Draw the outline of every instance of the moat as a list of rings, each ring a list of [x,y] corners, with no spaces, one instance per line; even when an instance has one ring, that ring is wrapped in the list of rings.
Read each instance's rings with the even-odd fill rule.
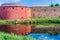
[[[59,40],[59,36],[60,36],[59,32],[60,33],[60,24],[45,24],[45,25],[42,25],[40,24],[40,25],[34,25],[34,24],[33,25],[21,25],[21,24],[16,24],[16,25],[13,25],[13,24],[12,25],[11,24],[4,24],[4,25],[0,25],[0,30],[2,32],[11,34],[10,33],[13,33],[17,35],[25,35],[25,36],[33,37],[33,38],[36,38],[37,40],[45,40],[46,39],[46,40],[52,40],[53,38],[54,40]],[[55,33],[58,33],[58,34],[55,34]],[[50,33],[52,33],[51,35]],[[46,26],[44,27],[44,26]],[[28,30],[28,31],[27,30]],[[48,38],[48,39],[47,39]]]

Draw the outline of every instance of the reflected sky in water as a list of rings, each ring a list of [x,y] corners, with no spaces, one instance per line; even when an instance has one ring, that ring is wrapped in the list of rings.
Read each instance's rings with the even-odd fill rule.
[[[48,34],[29,34],[28,36],[35,38],[37,39],[35,40],[60,40],[60,34],[56,35],[58,36],[52,35],[52,36]]]

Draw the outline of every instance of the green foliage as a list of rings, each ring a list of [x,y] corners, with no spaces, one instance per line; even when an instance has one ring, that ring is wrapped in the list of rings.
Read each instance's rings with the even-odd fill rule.
[[[57,4],[51,4],[50,7],[59,7],[60,6],[57,2]]]
[[[60,24],[60,18],[32,18],[29,20],[20,20],[19,23],[24,24],[30,24],[28,23],[34,24],[38,24],[47,23],[51,24],[49,23]],[[16,20],[0,20],[0,24],[15,24],[19,21]]]
[[[0,24],[15,24],[19,21],[16,20],[0,20]]]
[[[30,20],[28,21],[37,22],[41,24],[42,23],[52,23],[56,24],[60,23],[60,18],[33,18]]]
[[[55,4],[55,7],[59,7],[59,4]]]
[[[11,21],[12,24],[16,24],[17,22],[17,20],[15,20]]]
[[[53,3],[52,5],[51,3],[50,7],[54,7]]]
[[[36,40],[36,39],[31,37],[25,36],[18,36],[13,34],[9,34],[1,32],[0,33],[0,40]]]

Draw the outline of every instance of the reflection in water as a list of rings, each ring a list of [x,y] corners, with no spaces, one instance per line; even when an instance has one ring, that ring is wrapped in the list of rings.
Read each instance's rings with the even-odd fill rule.
[[[27,26],[15,25],[1,25],[0,27],[0,31],[4,32],[9,33],[19,34],[20,36],[20,34],[25,35],[30,33],[31,31],[31,26]]]
[[[23,26],[19,24],[16,25],[0,25],[0,31],[8,33],[13,33],[19,35],[24,35],[28,34],[30,35],[26,35],[34,38],[36,38],[38,40],[59,40],[60,36],[59,34],[56,36],[52,35],[51,37],[49,34],[41,34],[43,32],[54,31],[57,32],[55,31],[60,31],[60,27],[59,26],[55,27],[50,28],[52,27],[46,28],[42,28],[44,27],[40,28],[35,25],[36,26],[29,26],[31,25],[25,26],[26,25]],[[36,33],[39,33],[40,31],[40,34],[36,34]],[[29,34],[29,33],[30,33],[31,34]],[[34,33],[35,33],[35,34],[34,34]]]
[[[39,26],[38,28],[36,24],[35,26],[27,25],[28,26],[23,25],[23,26],[19,24],[16,25],[0,25],[0,31],[6,32],[9,33],[19,34],[26,35],[30,33],[47,33],[51,32],[56,33],[60,32],[60,26],[52,27],[41,27]]]
[[[31,34],[32,33],[54,33],[56,36],[59,32],[60,34],[60,24],[53,24],[54,25],[56,26],[52,26],[48,27],[50,26],[46,27],[44,26],[42,27],[39,25],[32,26]],[[52,24],[51,24],[51,25],[52,25]]]
[[[31,26],[25,26],[25,25],[23,26],[22,25],[0,25],[0,31],[2,31],[2,32],[7,32],[7,33],[22,34],[23,35],[29,34],[31,32],[31,33],[41,33],[44,32],[44,30],[46,30],[45,32],[47,32],[47,30],[46,29],[42,29],[42,28],[40,29],[39,28],[38,29],[32,26],[32,27]],[[41,29],[42,29],[42,30]]]
[[[60,32],[60,28],[59,27],[55,27],[43,28],[32,27],[32,33],[50,33],[48,32],[59,33]]]

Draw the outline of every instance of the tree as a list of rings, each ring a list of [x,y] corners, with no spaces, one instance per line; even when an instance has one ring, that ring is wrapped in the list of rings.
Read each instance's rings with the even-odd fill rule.
[[[50,7],[54,7],[53,3],[52,5],[51,3]]]
[[[55,7],[59,7],[59,4],[55,4]]]

